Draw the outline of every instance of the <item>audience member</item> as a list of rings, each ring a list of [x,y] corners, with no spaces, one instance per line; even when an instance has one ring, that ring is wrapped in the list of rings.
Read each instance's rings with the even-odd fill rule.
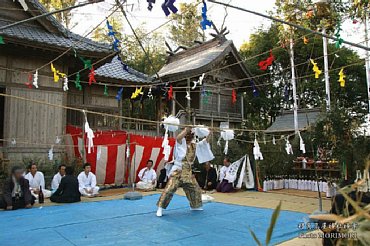
[[[200,187],[205,190],[212,190],[216,189],[217,183],[217,173],[215,169],[216,168],[211,167],[211,163],[210,162],[206,162],[202,171],[201,171],[199,183]]]
[[[29,185],[31,192],[31,193],[37,200],[40,190],[40,186],[42,189],[42,193],[43,191],[44,198],[49,198],[51,195],[51,191],[45,189],[45,183],[44,174],[41,172],[37,170],[37,166],[35,163],[31,163],[28,167],[28,172],[25,176],[25,178],[29,181]]]
[[[139,172],[138,176],[140,180],[137,184],[137,188],[143,190],[154,190],[156,186],[156,182],[157,176],[155,171],[153,168],[153,162],[152,160],[148,160],[147,162],[147,166],[144,168]]]
[[[217,191],[219,192],[226,193],[231,192],[234,190],[233,187],[233,180],[228,180],[227,177],[227,173],[231,164],[229,159],[230,158],[226,157],[223,162],[224,166],[220,169],[219,180],[220,182],[217,187]]]
[[[65,176],[61,179],[60,184],[59,184],[57,189],[50,198],[51,202],[62,203],[70,203],[79,202],[81,194],[79,190],[79,184],[78,179],[74,176],[73,175],[73,168],[71,167],[65,167],[64,165],[65,169]]]
[[[66,165],[64,164],[60,164],[58,168],[58,172],[54,175],[51,185],[51,188],[52,192],[55,192],[58,188],[61,181],[62,177],[64,177],[66,172]]]
[[[3,188],[3,193],[0,197],[0,209],[13,210],[24,208],[30,208],[33,206],[35,199],[31,194],[29,187],[29,181],[23,177],[24,170],[18,166],[14,166],[11,171],[11,177],[5,181]]]
[[[84,167],[84,171],[83,171],[78,175],[79,189],[80,193],[84,196],[91,197],[93,197],[99,194],[99,188],[97,185],[96,177],[91,171],[91,164],[87,163],[85,163],[83,169]]]

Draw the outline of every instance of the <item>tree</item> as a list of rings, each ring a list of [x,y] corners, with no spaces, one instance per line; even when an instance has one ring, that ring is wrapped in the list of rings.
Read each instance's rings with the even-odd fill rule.
[[[77,1],[75,0],[39,0],[45,7],[48,11],[51,11],[65,8],[70,6],[74,6],[75,5]],[[65,11],[55,14],[56,19],[60,22],[66,26],[66,28],[70,28],[70,22],[72,17],[71,10],[67,11]]]
[[[265,84],[258,87],[260,92],[260,97],[253,97],[251,92],[247,93],[246,97],[246,118],[251,120],[250,125],[262,125],[261,128],[266,128],[274,119],[282,109],[292,109],[292,103],[290,81],[291,76],[289,56],[288,51],[284,48],[280,48],[276,49],[280,41],[278,37],[279,30],[277,25],[273,25],[267,30],[260,30],[251,35],[249,42],[242,45],[240,52],[241,56],[246,60],[246,65],[255,76],[262,75],[254,80],[256,84]],[[334,44],[329,44],[328,49],[330,69],[329,73],[331,86],[331,96],[336,99],[332,101],[334,107],[345,107],[358,116],[363,117],[366,110],[366,93],[365,70],[363,67],[363,60],[353,51],[347,48],[343,47],[338,50]],[[309,58],[316,59],[319,69],[323,69],[322,46],[322,42],[321,37],[317,37],[310,35],[308,44],[304,44],[302,38],[296,38],[294,47],[296,68],[298,104],[299,108],[307,108],[320,107],[324,106],[325,98],[325,85],[322,80],[323,74],[319,79],[315,79],[313,75],[312,66],[309,62]],[[257,65],[259,61],[264,59],[269,55],[257,56],[260,54],[274,48],[273,53],[276,58],[269,71],[261,71]],[[338,82],[340,69],[350,64],[355,64],[344,69],[346,77],[346,85],[343,89]],[[298,32],[297,36],[303,36],[304,33]],[[261,76],[267,72],[269,74]]]
[[[133,34],[129,35],[123,33],[123,27],[122,22],[119,18],[115,17],[109,19],[110,25],[112,25],[117,37],[120,41],[121,54],[124,61],[126,63],[131,67],[146,74],[153,75],[164,65],[166,54],[165,56],[164,38],[158,32],[148,32],[145,27],[145,22],[139,27],[135,29],[135,31],[143,45],[147,54],[150,57],[151,63],[147,58],[144,52],[140,46],[136,38]],[[104,26],[97,28],[92,37],[94,40],[111,44],[112,40],[107,34],[108,30],[104,23]]]
[[[109,36],[108,35],[108,29],[105,21],[103,24],[94,30],[92,37],[92,39],[97,41],[106,43],[110,43],[112,42],[112,38]],[[115,33],[115,36],[120,40],[122,40],[123,35],[122,34],[123,29],[122,18],[116,17],[110,17],[108,20],[110,25],[112,26]]]
[[[179,10],[179,14],[171,15],[172,24],[170,28],[170,37],[173,42],[177,45],[192,46],[195,40],[199,40],[204,41],[204,36],[200,26],[200,22],[202,18],[197,8],[199,3],[180,3]]]

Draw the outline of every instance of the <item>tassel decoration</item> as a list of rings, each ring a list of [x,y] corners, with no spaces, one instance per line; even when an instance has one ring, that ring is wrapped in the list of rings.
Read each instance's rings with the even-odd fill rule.
[[[206,30],[207,26],[212,27],[212,21],[210,21],[207,17],[207,6],[205,1],[203,0],[202,15],[201,13],[202,19],[202,21],[200,23],[203,30]]]
[[[261,68],[259,69],[264,71],[267,70],[268,67],[272,65],[272,64],[275,59],[275,58],[272,53],[272,50],[270,50],[270,56],[265,60],[263,60],[258,63],[258,66]]]
[[[345,79],[346,77],[343,70],[345,69],[343,68],[341,68],[341,69],[338,75],[339,75],[339,77],[338,82],[340,83],[340,87],[345,87]]]
[[[80,83],[80,76],[79,71],[76,75],[75,84],[76,89],[80,90],[81,92],[82,88],[82,87]]]
[[[33,85],[35,88],[39,88],[38,85],[38,70],[36,70],[34,75],[33,76]]]
[[[237,95],[235,89],[232,89],[232,102],[234,105],[237,101]]]
[[[202,85],[202,84],[205,74],[203,73],[199,78],[197,81],[193,81],[194,85],[193,84],[192,90],[194,90],[198,84],[201,85]]]
[[[131,98],[132,99],[134,99],[138,97],[139,95],[143,95],[142,88],[141,86],[139,89],[137,88],[136,87],[135,92],[132,93]]]
[[[123,91],[123,87],[121,87],[118,91],[116,97],[114,97],[118,100],[116,101],[120,101],[122,98]]]
[[[93,65],[92,67],[88,76],[89,76],[89,80],[88,82],[90,86],[91,86],[91,85],[93,82],[96,83],[95,75],[96,75]]]
[[[25,83],[26,86],[30,89],[34,88],[33,87],[32,82],[33,82],[32,73],[29,73],[28,76],[28,82]]]
[[[178,12],[178,9],[174,6],[175,0],[165,0],[161,7],[162,7],[162,9],[166,16],[169,16],[171,14],[170,9],[174,14]]]
[[[104,96],[109,96],[108,92],[108,88],[107,85],[104,85]]]
[[[68,85],[68,77],[66,76],[64,77],[63,78],[63,89],[64,91],[68,91],[69,90]]]
[[[263,160],[263,156],[260,150],[260,147],[256,137],[255,136],[253,151],[255,161],[256,160]]]
[[[311,64],[313,65],[313,69],[312,69],[315,74],[315,78],[318,79],[322,72],[319,68],[318,69],[317,63],[315,63],[313,59],[310,59]]]
[[[169,91],[168,89],[167,96],[168,100],[173,100],[173,87],[171,84]]]

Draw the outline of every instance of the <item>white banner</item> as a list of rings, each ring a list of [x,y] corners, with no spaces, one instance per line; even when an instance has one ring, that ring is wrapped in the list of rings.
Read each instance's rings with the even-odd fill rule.
[[[255,187],[254,181],[254,177],[250,162],[249,156],[247,154],[237,161],[233,162],[230,166],[225,178],[231,182],[237,181],[235,185],[235,188],[239,189],[242,187],[242,183],[245,183],[247,189],[251,189]],[[241,168],[239,175],[237,177],[239,168]]]
[[[247,189],[253,189],[255,186],[254,177],[250,162],[249,156],[247,154],[246,161],[246,166],[244,174],[245,174],[242,180],[243,180],[243,183],[245,183]]]

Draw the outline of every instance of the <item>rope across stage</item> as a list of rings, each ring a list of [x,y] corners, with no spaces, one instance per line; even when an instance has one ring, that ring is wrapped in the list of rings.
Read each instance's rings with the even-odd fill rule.
[[[54,107],[72,110],[77,111],[83,113],[83,112],[97,115],[106,116],[122,119],[148,123],[159,124],[163,123],[161,122],[163,121],[157,121],[138,118],[129,117],[111,114],[107,113],[103,113],[90,110],[85,110],[78,108],[51,103],[43,101],[36,100],[18,96],[6,94],[4,93],[0,93],[0,96],[17,99],[18,100],[22,100],[40,104]],[[245,129],[233,128],[229,130],[231,130],[243,132],[265,132],[272,133],[271,131],[255,129]],[[195,125],[189,124],[176,124],[168,123],[168,125],[173,125],[181,127],[196,127]],[[224,129],[222,129],[218,127],[207,127],[213,131],[217,131],[220,132]],[[290,132],[295,130],[293,129],[288,129],[283,131]],[[304,129],[299,129],[302,130],[306,130]]]

